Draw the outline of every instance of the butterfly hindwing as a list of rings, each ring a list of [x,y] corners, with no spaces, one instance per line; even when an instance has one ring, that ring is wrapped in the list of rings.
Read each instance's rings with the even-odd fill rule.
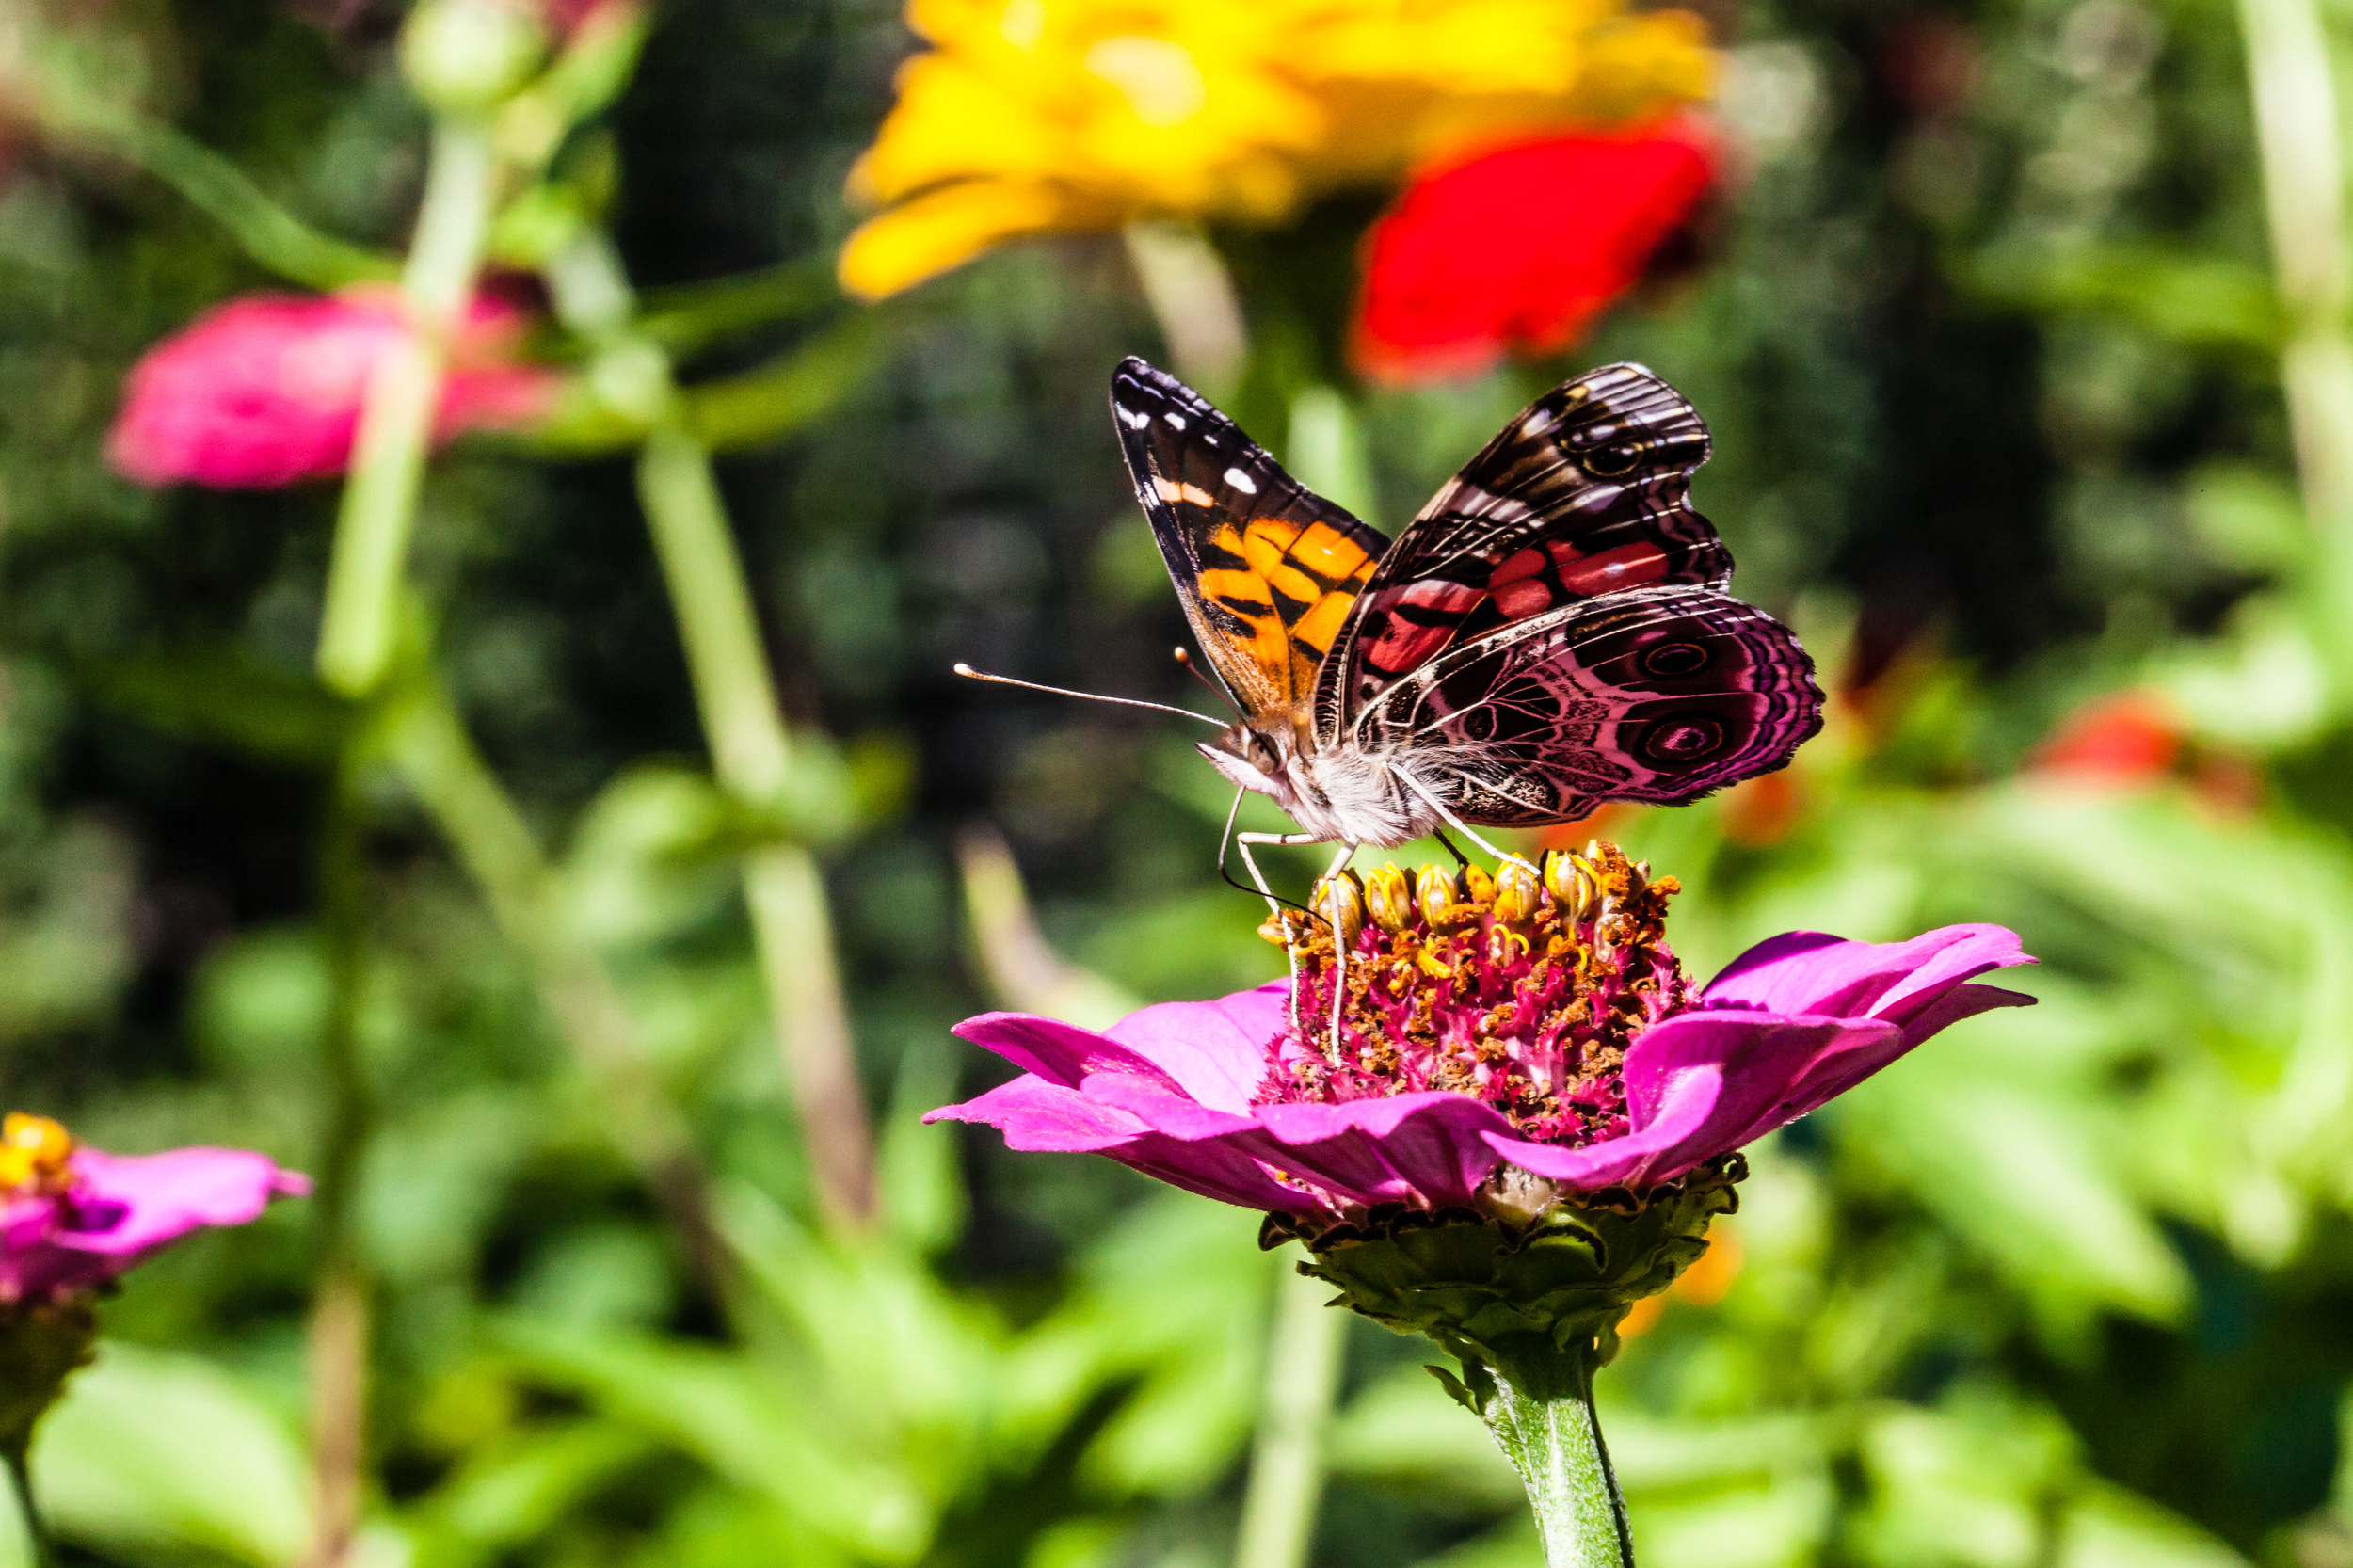
[[[1536,825],[1575,819],[1603,801],[1684,803],[1729,783],[1780,768],[1820,727],[1820,698],[1810,660],[1790,632],[1769,616],[1711,587],[1670,584],[1572,603],[1449,649],[1389,687],[1355,723],[1358,746],[1396,757],[1465,821],[1483,825]]]
[[[1369,579],[1315,695],[1318,733],[1330,742],[1387,686],[1443,654],[1499,630],[1602,595],[1673,583],[1723,588],[1733,565],[1713,527],[1688,504],[1689,476],[1710,455],[1707,428],[1686,399],[1643,366],[1621,363],[1592,371],[1561,385],[1531,405],[1443,487],[1401,535]]]
[[[1319,670],[1387,542],[1378,532],[1299,485],[1225,416],[1177,379],[1132,357],[1114,373],[1110,400],[1135,487],[1205,655],[1253,723],[1296,722],[1305,716]]]

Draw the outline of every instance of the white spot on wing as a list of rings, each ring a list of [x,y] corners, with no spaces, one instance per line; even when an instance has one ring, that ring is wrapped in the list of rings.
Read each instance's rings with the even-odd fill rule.
[[[1225,472],[1224,478],[1226,483],[1246,494],[1257,495],[1258,488],[1255,480],[1238,467],[1232,467]]]
[[[1130,409],[1122,405],[1114,405],[1115,410],[1119,417],[1132,428],[1143,429],[1149,424],[1149,414]]]
[[[1187,421],[1182,415],[1173,410],[1163,412],[1162,417],[1167,424],[1174,428],[1183,431],[1187,426]]]

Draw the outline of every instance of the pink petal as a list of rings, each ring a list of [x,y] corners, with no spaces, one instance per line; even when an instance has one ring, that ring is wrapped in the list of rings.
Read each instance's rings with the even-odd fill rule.
[[[1476,1135],[1510,1126],[1494,1109],[1462,1095],[1435,1091],[1334,1105],[1296,1104],[1254,1107],[1247,1116],[1206,1108],[1138,1077],[1108,1073],[1090,1077],[1083,1088],[1088,1097],[1133,1113],[1165,1135],[1189,1142],[1221,1142],[1249,1154],[1257,1160],[1356,1204],[1393,1203],[1467,1204],[1474,1189],[1495,1166],[1495,1158]]]
[[[1074,1089],[1091,1073],[1101,1071],[1124,1072],[1164,1080],[1174,1089],[1176,1083],[1148,1058],[1103,1034],[1056,1020],[1027,1014],[1001,1012],[978,1016],[957,1024],[952,1032],[960,1037],[987,1048],[1047,1081]]]
[[[1439,1090],[1335,1104],[1291,1103],[1258,1107],[1257,1117],[1294,1160],[1314,1160],[1331,1166],[1345,1159],[1388,1173],[1385,1197],[1442,1207],[1467,1204],[1497,1162],[1482,1134],[1510,1131],[1510,1122],[1491,1106],[1464,1095]]]
[[[1703,1008],[1750,1008],[1768,1013],[1841,1017],[1874,1016],[1905,1025],[1957,985],[1993,968],[2034,962],[2022,952],[2016,934],[1996,925],[1954,925],[1932,931],[1905,942],[1881,944],[1843,939],[1821,933],[1796,932],[1770,938],[1746,952],[1708,984],[1700,996]]]
[[[282,1170],[264,1156],[250,1151],[194,1146],[148,1156],[118,1156],[88,1148],[74,1154],[72,1168],[78,1180],[72,1205],[80,1219],[53,1237],[56,1245],[115,1256],[139,1254],[202,1227],[245,1224],[259,1217],[275,1196],[308,1194],[309,1178]]]
[[[1267,1069],[1267,1045],[1287,1026],[1290,983],[1285,980],[1207,1002],[1176,1002],[1146,1007],[1112,1025],[1107,1034],[1159,1065],[1200,1104],[1239,1112],[1247,1109]]]
[[[1727,1010],[1692,1012],[1671,1017],[1646,1031],[1629,1049],[1624,1068],[1631,1132],[1581,1149],[1566,1149],[1488,1134],[1485,1142],[1512,1163],[1580,1190],[1665,1181],[1721,1153],[1728,1152],[1808,1112],[1904,1052],[1912,1042],[1897,1026],[1879,1020],[1782,1016]]]
[[[1164,1136],[1132,1114],[1063,1086],[1026,1074],[973,1100],[930,1112],[925,1122],[952,1119],[996,1126],[1004,1133],[1008,1146],[1020,1150],[1099,1153],[1163,1181],[1210,1198],[1254,1209],[1305,1212],[1317,1207],[1312,1195],[1278,1184],[1242,1149],[1214,1139],[1193,1142]]]
[[[1008,1147],[1023,1152],[1100,1152],[1151,1130],[1134,1115],[1087,1098],[1080,1092],[1025,1073],[965,1103],[936,1109],[924,1116],[924,1123],[951,1120],[992,1126],[1001,1132]]]

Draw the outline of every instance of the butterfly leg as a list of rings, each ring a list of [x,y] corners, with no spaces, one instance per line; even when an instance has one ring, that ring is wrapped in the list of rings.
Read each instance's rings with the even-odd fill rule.
[[[1305,1032],[1297,1014],[1298,975],[1290,912],[1273,893],[1251,854],[1251,845],[1299,846],[1325,841],[1303,833],[1274,834],[1257,832],[1241,832],[1233,838],[1255,885],[1284,931],[1292,984],[1291,1013],[1293,1027]]]
[[[1334,1066],[1338,1066],[1342,1059],[1341,1025],[1346,990],[1347,949],[1335,898],[1327,918],[1331,923],[1335,955],[1334,992],[1327,1059]],[[1324,882],[1329,885],[1348,865],[1360,846],[1352,842],[1342,845],[1324,875]]]
[[[1495,858],[1499,864],[1505,861],[1516,861],[1541,880],[1541,872],[1524,856],[1503,851],[1484,839],[1452,812],[1427,788],[1408,771],[1401,769],[1397,776],[1445,821]]]

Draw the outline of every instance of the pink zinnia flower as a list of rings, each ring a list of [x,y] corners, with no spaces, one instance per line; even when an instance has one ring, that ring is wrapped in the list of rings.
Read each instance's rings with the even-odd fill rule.
[[[1285,981],[1209,1002],[1149,1006],[1100,1033],[1041,1017],[1002,1012],[969,1019],[956,1032],[1026,1069],[1007,1084],[931,1115],[996,1126],[1015,1149],[1098,1152],[1193,1192],[1320,1224],[1360,1217],[1381,1205],[1532,1216],[1560,1194],[1657,1188],[1816,1109],[1957,1020],[2035,999],[1971,982],[1994,968],[2030,962],[2013,933],[1994,925],[1948,926],[1900,943],[1876,944],[1798,931],[1759,943],[1703,987],[1690,986],[1663,938],[1666,900],[1677,887],[1600,845],[1581,856],[1548,855],[1541,880],[1523,865],[1453,877],[1426,868],[1413,888],[1394,867],[1318,890],[1317,907],[1337,910],[1349,947],[1347,997],[1333,1041],[1330,922],[1291,917],[1299,993]]]
[[[123,475],[148,487],[184,482],[218,488],[274,488],[341,472],[348,465],[367,382],[379,360],[407,332],[398,295],[375,288],[325,296],[258,295],[221,304],[148,351],[126,377],[123,404],[107,440],[107,458]],[[527,424],[549,408],[556,382],[548,372],[505,360],[526,326],[526,315],[512,303],[486,294],[475,297],[463,319],[442,390],[435,434],[443,440],[465,429]]]
[[[254,1152],[195,1146],[147,1156],[118,1156],[77,1145],[60,1125],[47,1118],[11,1112],[0,1128],[0,1307],[57,1301],[104,1283],[161,1248],[200,1228],[245,1224],[257,1218],[276,1196],[307,1194],[310,1181]]]

